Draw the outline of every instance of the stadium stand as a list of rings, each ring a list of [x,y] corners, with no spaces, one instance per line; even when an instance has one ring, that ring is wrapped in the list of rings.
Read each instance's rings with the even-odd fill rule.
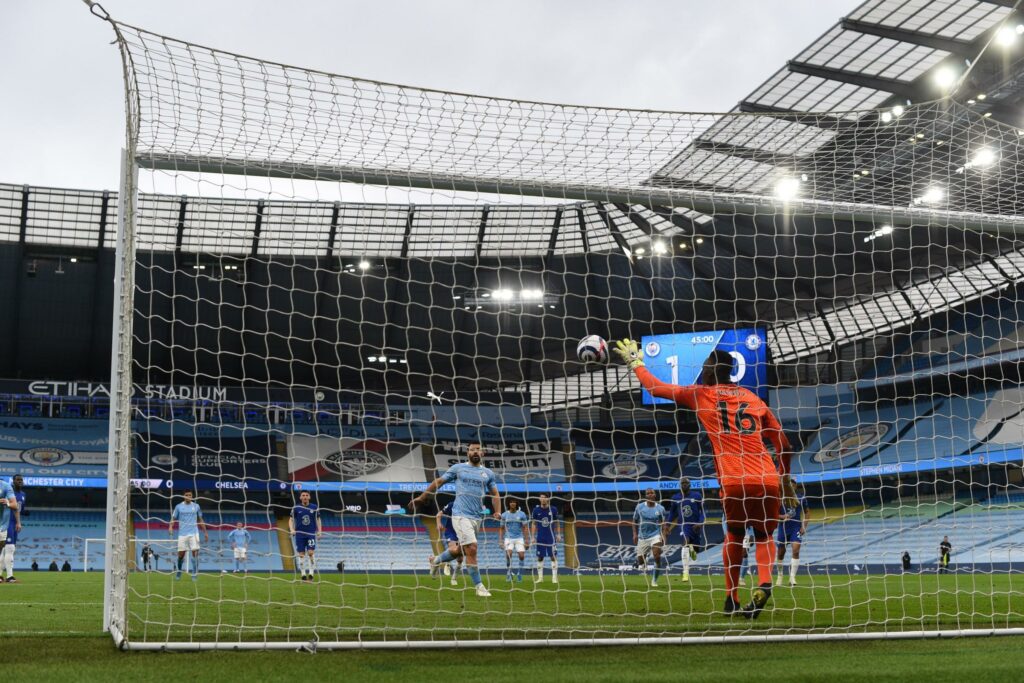
[[[421,570],[425,568],[428,556],[433,552],[428,531],[420,520],[401,515],[367,514],[368,515],[324,513],[321,517],[324,533],[318,544],[317,564],[320,571],[334,571],[339,561],[344,561],[346,571],[398,571]]]
[[[234,528],[236,521],[243,521],[252,538],[249,548],[247,567],[249,571],[278,572],[284,569],[277,535],[275,519],[265,510],[240,512],[207,512],[205,519],[209,526],[210,543],[204,542],[200,557],[200,570],[205,571],[231,571],[233,567],[233,551],[226,535]],[[167,521],[153,519],[142,521],[135,519],[135,556],[137,562],[144,543],[149,542],[159,557],[156,569],[169,571],[176,553],[176,542],[169,538]]]
[[[101,538],[105,535],[105,512],[101,510],[63,509],[59,510],[32,508],[25,517],[17,548],[15,563],[16,570],[28,570],[34,560],[45,569],[53,559],[60,565],[67,559],[75,571],[83,570],[83,540]],[[102,543],[96,542],[89,545],[89,570],[101,570],[105,567]]]

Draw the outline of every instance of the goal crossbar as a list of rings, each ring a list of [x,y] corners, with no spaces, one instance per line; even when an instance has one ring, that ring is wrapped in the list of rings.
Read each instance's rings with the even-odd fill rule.
[[[940,226],[1013,235],[1024,231],[1024,216],[943,210],[926,207],[905,207],[811,199],[795,199],[786,201],[763,195],[660,188],[653,187],[640,189],[537,183],[522,180],[421,173],[378,168],[308,165],[284,162],[178,155],[139,154],[136,158],[137,167],[151,170],[340,182],[444,191],[529,196],[551,199],[624,203],[655,207],[685,208],[708,214],[731,213],[757,215],[783,214],[793,216],[818,216],[836,220]]]

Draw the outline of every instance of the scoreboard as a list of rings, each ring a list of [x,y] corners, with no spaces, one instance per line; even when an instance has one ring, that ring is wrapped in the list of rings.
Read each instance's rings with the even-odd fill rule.
[[[758,328],[741,329],[642,336],[642,347],[645,364],[649,371],[661,381],[681,385],[699,384],[704,362],[713,350],[720,349],[729,352],[734,359],[734,369],[731,380],[739,385],[749,389],[767,401],[767,355],[765,330]],[[643,389],[643,400],[644,404],[671,403],[669,399],[656,398]]]

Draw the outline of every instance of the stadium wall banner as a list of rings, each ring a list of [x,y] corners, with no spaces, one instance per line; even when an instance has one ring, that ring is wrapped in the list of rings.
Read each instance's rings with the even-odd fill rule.
[[[501,441],[479,440],[483,449],[483,465],[494,471],[499,482],[562,482],[566,480],[565,459],[560,440],[543,439],[531,440],[519,437]],[[452,440],[442,439],[433,444],[433,454],[439,475],[455,464],[466,461],[468,445],[475,440]]]
[[[241,480],[245,479],[268,480],[281,478],[280,462],[282,458],[276,455],[273,436],[265,433],[255,433],[240,437],[220,436],[202,436],[192,433],[159,434],[150,432],[136,435],[136,446],[137,476],[141,478],[186,479],[196,478]]]
[[[287,436],[286,447],[288,455],[288,473],[290,481],[315,482],[426,482],[427,474],[424,465],[422,447],[418,445],[384,440],[343,437],[339,438],[299,434]]]
[[[0,422],[0,477],[17,475],[52,478],[84,478],[105,477],[107,469],[108,430],[106,421],[45,418],[1,417]]]
[[[573,432],[572,436],[575,452],[575,477],[598,481],[658,479],[673,476],[678,467],[679,459],[684,454],[684,446],[675,440],[659,440],[654,436],[643,436],[629,435],[618,439],[603,435],[590,435],[585,432]]]

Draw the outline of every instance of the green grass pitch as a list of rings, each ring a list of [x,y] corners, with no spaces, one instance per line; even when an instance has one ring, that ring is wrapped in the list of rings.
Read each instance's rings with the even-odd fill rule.
[[[721,577],[699,577],[685,585],[675,575],[652,590],[642,576],[563,576],[556,591],[547,580],[537,588],[529,577],[510,588],[501,575],[488,578],[494,596],[487,600],[428,577],[353,574],[325,577],[311,585],[268,576],[202,575],[194,584],[187,576],[177,582],[164,573],[131,576],[129,638],[138,639],[250,640],[266,638],[300,642],[315,635],[322,641],[341,639],[420,638],[568,637],[584,633],[646,635],[753,634],[831,630],[878,630],[885,621],[890,630],[1024,626],[1024,578],[1001,575],[915,576],[804,576],[798,588],[776,588],[772,609],[754,623],[720,616]],[[440,676],[449,679],[516,681],[540,678],[571,681],[680,680],[750,681],[752,675],[792,680],[947,680],[959,674],[978,680],[1021,680],[1024,672],[1018,653],[1024,641],[1015,637],[707,645],[412,651],[273,652],[119,653],[100,631],[102,574],[23,573],[19,584],[1,586],[5,616],[0,643],[8,674],[30,680],[105,680],[120,676],[138,680],[236,680],[247,674],[262,680],[289,680],[333,671],[347,680],[387,681]]]

